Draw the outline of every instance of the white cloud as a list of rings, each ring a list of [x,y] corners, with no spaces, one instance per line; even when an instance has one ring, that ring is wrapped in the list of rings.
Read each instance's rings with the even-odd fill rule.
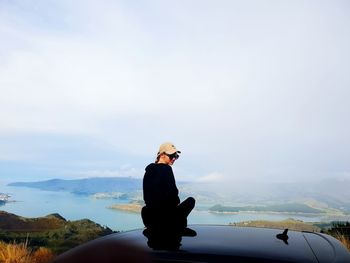
[[[308,2],[261,3],[257,1],[251,5],[237,1],[220,1],[214,4],[210,1],[132,3],[108,1],[62,1],[53,8],[44,1],[34,6],[15,1],[10,7],[1,2],[0,25],[0,41],[4,47],[0,52],[0,134],[25,133],[47,133],[83,135],[123,151],[137,155],[151,155],[161,142],[169,140],[181,145],[192,162],[206,171],[216,170],[223,174],[268,178],[272,174],[300,175],[320,169],[335,170],[340,166],[346,172],[349,168],[345,160],[349,153],[350,124],[347,120],[350,110],[348,102],[350,77],[349,27],[350,20],[346,12],[348,5],[338,1],[314,5]],[[86,174],[118,174],[118,171],[96,170]],[[215,173],[202,179],[220,178]]]

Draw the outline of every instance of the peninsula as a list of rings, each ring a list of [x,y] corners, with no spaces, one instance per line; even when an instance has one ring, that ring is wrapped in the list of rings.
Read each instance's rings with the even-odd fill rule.
[[[117,204],[109,206],[108,208],[113,209],[119,210],[127,212],[138,213],[140,213],[142,208],[142,205],[137,203],[130,203],[126,204]]]

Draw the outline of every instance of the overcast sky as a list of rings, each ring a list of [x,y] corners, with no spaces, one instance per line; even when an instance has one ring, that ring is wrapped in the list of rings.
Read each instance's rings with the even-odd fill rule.
[[[0,0],[0,181],[26,181],[56,178],[78,178],[92,176],[127,176],[142,177],[145,165],[153,161],[160,143],[171,140],[183,154],[173,167],[178,180],[221,181],[232,183],[245,180],[266,181],[317,180],[321,178],[350,178],[350,1],[282,1],[278,0],[218,1],[193,0],[171,1],[92,1],[87,0],[33,1]]]

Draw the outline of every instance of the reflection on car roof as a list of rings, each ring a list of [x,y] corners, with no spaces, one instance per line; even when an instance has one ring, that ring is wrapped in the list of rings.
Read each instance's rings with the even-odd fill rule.
[[[311,262],[350,262],[350,253],[343,247],[339,241],[327,235],[318,233],[291,231],[285,231],[277,229],[272,229],[248,227],[222,226],[212,225],[193,225],[189,227],[197,233],[195,236],[181,236],[179,239],[179,246],[170,248],[168,247],[153,247],[150,243],[150,235],[145,235],[143,229],[113,234],[93,241],[89,243],[90,248],[97,246],[101,246],[105,247],[110,245],[117,248],[118,244],[128,244],[136,249],[143,252],[152,259],[151,262]],[[64,261],[57,261],[58,263],[63,262],[69,262],[69,254]],[[288,238],[281,238],[280,234],[286,234]],[[69,253],[74,256],[75,251]],[[84,244],[80,250],[84,250]],[[110,253],[118,253],[117,250]]]

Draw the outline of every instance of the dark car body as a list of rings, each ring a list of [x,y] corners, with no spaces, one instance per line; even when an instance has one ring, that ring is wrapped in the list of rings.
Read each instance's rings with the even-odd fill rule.
[[[191,228],[196,231],[197,236],[181,236],[169,245],[169,240],[166,233],[159,239],[154,243],[149,235],[145,236],[143,230],[137,230],[114,234],[93,241],[69,251],[57,258],[56,262],[95,262],[93,258],[96,256],[96,262],[123,262],[130,256],[130,262],[307,262],[314,263],[339,262],[350,263],[350,254],[342,244],[337,239],[325,234],[310,232],[288,231],[286,236],[282,235],[283,230],[262,228],[204,225],[192,225]],[[104,259],[97,253],[103,253]],[[88,259],[82,260],[85,255]]]

